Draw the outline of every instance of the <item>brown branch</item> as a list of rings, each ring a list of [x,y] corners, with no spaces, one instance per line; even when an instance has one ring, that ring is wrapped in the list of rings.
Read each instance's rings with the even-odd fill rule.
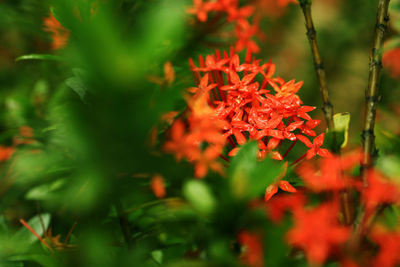
[[[299,0],[301,8],[303,12],[305,21],[305,25],[307,30],[307,35],[310,45],[314,63],[315,70],[323,103],[322,110],[324,114],[326,123],[328,128],[333,134],[333,139],[332,150],[336,150],[336,133],[334,130],[334,123],[333,116],[334,112],[333,105],[330,103],[327,85],[325,69],[324,68],[322,59],[319,50],[316,34],[316,32],[312,18],[311,7],[311,0]],[[343,215],[345,224],[349,225],[353,220],[353,211],[351,198],[348,190],[344,190],[346,191],[341,192],[340,198],[342,210]],[[340,155],[340,147],[338,151],[333,151]]]
[[[299,0],[301,8],[303,12],[305,21],[305,25],[307,30],[307,36],[310,43],[313,59],[315,65],[315,69],[318,81],[320,91],[323,103],[322,109],[324,114],[326,123],[329,130],[334,130],[333,113],[333,107],[329,100],[325,71],[322,60],[319,50],[316,35],[316,31],[313,23],[311,11],[311,0]]]
[[[369,81],[365,93],[366,98],[365,107],[365,113],[362,136],[362,144],[364,153],[361,167],[364,186],[367,186],[366,171],[368,169],[373,165],[373,161],[376,155],[374,129],[377,104],[379,97],[378,92],[380,71],[382,67],[382,59],[383,39],[389,18],[388,13],[388,8],[390,0],[379,0],[378,6],[377,21],[375,26],[375,30],[372,49],[371,50],[369,60]]]
[[[367,170],[372,167],[376,152],[374,130],[375,120],[378,98],[379,76],[382,66],[381,62],[382,58],[383,39],[389,19],[388,10],[390,0],[379,0],[378,5],[377,20],[376,22],[373,43],[369,59],[369,79],[367,88],[365,92],[366,99],[365,106],[365,115],[362,135],[363,157],[361,164],[361,176],[363,181],[364,187],[368,187],[367,178]],[[351,243],[351,248],[353,251],[357,250],[362,239],[363,234],[365,234],[365,227],[366,213],[365,208],[360,210],[355,222],[354,231]],[[378,212],[376,211],[371,217],[374,218]]]

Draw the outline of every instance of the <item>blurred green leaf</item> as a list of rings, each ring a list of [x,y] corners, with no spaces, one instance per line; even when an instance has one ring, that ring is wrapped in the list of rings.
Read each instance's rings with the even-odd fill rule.
[[[196,210],[205,215],[208,215],[214,211],[216,203],[216,201],[207,184],[202,181],[196,180],[188,180],[184,185],[183,189],[183,193],[185,197]]]
[[[397,229],[400,216],[400,212],[398,207],[394,206],[389,206],[384,209],[383,214],[384,220],[384,224],[391,229],[395,230]]]
[[[35,200],[48,200],[56,197],[55,192],[55,191],[59,189],[65,184],[66,180],[64,179],[58,179],[56,181],[38,186],[31,189],[26,193],[26,199]]]
[[[256,141],[251,141],[242,146],[237,154],[232,161],[229,170],[229,175],[231,190],[236,197],[243,199],[253,198],[261,195],[265,190],[267,186],[273,183],[278,176],[283,170],[283,163],[267,157],[261,161],[257,160],[257,155],[258,149]]]
[[[59,267],[60,263],[55,260],[55,258],[50,255],[42,254],[22,254],[14,256],[8,258],[9,261],[18,261],[25,262],[27,261],[32,262],[32,261],[37,263],[41,266],[48,267]],[[21,265],[24,266],[24,265],[25,264]]]
[[[85,103],[85,98],[88,88],[87,90],[86,82],[85,73],[83,70],[76,68],[73,69],[74,76],[67,79],[65,82],[74,92],[78,94],[81,100]]]
[[[152,251],[151,254],[152,258],[159,264],[161,265],[163,262],[163,252],[160,250],[154,250],[156,251]]]
[[[8,226],[4,215],[1,215],[0,218],[0,234],[8,233]]]
[[[64,59],[63,57],[55,55],[47,54],[28,54],[30,55],[25,55],[18,57],[15,59],[16,61],[27,60],[48,60],[59,61],[63,61]]]

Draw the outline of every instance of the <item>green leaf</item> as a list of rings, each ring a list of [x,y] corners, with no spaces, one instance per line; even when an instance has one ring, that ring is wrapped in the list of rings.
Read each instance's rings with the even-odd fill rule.
[[[194,208],[204,215],[208,215],[212,213],[216,205],[216,201],[207,184],[202,181],[196,180],[190,180],[186,182],[183,188],[183,193],[186,199],[191,203]]]
[[[16,58],[15,61],[28,60],[49,60],[58,61],[62,61],[65,59],[59,56],[48,54],[27,54],[29,55],[24,55]]]
[[[268,157],[261,161],[257,160],[257,155],[258,149],[256,141],[251,141],[240,148],[239,152],[232,160],[229,170],[229,175],[231,190],[234,196],[241,199],[246,199],[258,196],[265,192],[266,187],[275,182],[276,178],[283,170],[283,163],[272,159]]]
[[[8,226],[5,218],[4,215],[1,215],[0,218],[0,234],[3,234],[8,233]]]
[[[47,213],[41,215],[42,220],[41,221],[39,215],[37,215],[32,218],[27,222],[38,235],[42,236],[47,229],[49,225],[51,217],[51,215]],[[24,243],[25,244],[33,244],[33,243],[38,241],[37,237],[30,232],[25,226],[21,226],[20,230],[17,231],[12,238],[13,241],[19,241]],[[42,225],[42,221],[43,223],[45,229],[43,229]]]
[[[350,120],[350,113],[346,112],[342,112],[344,113],[336,113],[333,117],[335,130],[338,132],[344,132],[344,139],[340,146],[342,148],[346,146],[348,141],[348,135]]]
[[[151,255],[154,261],[161,265],[163,261],[163,252],[160,250],[155,250],[151,252]]]
[[[54,182],[41,185],[40,185],[29,190],[26,195],[26,199],[35,200],[48,200],[54,197],[55,197],[55,191],[62,187],[65,183],[65,179],[59,179],[55,181]]]
[[[88,90],[85,84],[86,79],[86,75],[84,70],[78,68],[74,68],[73,70],[74,76],[67,79],[65,82],[74,92],[78,94],[81,100],[85,103],[85,97]]]
[[[21,262],[28,261],[32,261],[37,263],[41,265],[39,266],[50,267],[56,267],[61,265],[52,257],[53,256],[42,254],[19,254],[21,255],[17,255],[10,257],[6,258],[10,261]]]

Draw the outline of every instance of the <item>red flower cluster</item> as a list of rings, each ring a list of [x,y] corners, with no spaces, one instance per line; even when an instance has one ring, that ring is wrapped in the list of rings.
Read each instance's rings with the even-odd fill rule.
[[[278,222],[283,218],[284,212],[291,211],[293,215],[294,226],[287,234],[287,240],[289,244],[302,249],[305,253],[309,262],[313,265],[319,265],[324,263],[328,257],[337,257],[341,260],[346,259],[345,263],[351,266],[357,266],[353,259],[347,259],[346,245],[352,245],[353,235],[359,235],[357,231],[351,232],[349,227],[341,224],[339,218],[341,217],[339,208],[342,204],[338,193],[347,190],[360,193],[359,204],[364,207],[365,213],[359,222],[361,229],[361,240],[368,238],[377,244],[380,248],[377,255],[370,259],[374,266],[396,266],[400,261],[398,254],[400,238],[399,231],[388,231],[378,227],[373,227],[375,215],[386,205],[400,204],[400,189],[398,185],[387,179],[375,169],[368,170],[366,174],[368,186],[364,186],[358,177],[353,175],[355,168],[359,166],[363,154],[359,151],[355,151],[348,154],[321,159],[316,166],[307,161],[301,164],[296,170],[305,183],[305,187],[294,194],[278,196],[267,203],[267,213],[273,222]],[[325,193],[325,200],[318,205],[310,208],[305,193]],[[368,231],[372,227],[372,232]]]
[[[308,261],[313,265],[315,265],[323,263],[330,253],[347,241],[351,230],[347,227],[341,226],[337,218],[338,210],[337,205],[329,203],[328,204],[324,204],[312,209],[306,209],[302,207],[294,210],[294,226],[287,234],[288,242],[293,245],[303,249],[306,253]]]
[[[213,12],[221,14],[226,14],[228,22],[234,24],[235,33],[237,40],[235,47],[237,51],[241,51],[247,49],[255,53],[259,52],[259,48],[257,44],[252,39],[258,32],[258,20],[255,19],[253,25],[249,21],[250,16],[254,13],[254,7],[249,5],[241,7],[239,7],[239,0],[219,0],[215,1],[199,0],[193,0],[193,6],[187,10],[187,13],[196,15],[199,21],[206,22],[208,18],[208,13]]]
[[[223,129],[227,127],[225,122],[218,119],[214,109],[207,104],[208,94],[206,92],[207,88],[202,81],[199,87],[199,91],[204,89],[204,93],[199,93],[192,97],[187,99],[188,107],[187,115],[187,120],[179,119],[175,121],[170,130],[171,139],[165,143],[164,148],[166,152],[174,153],[178,161],[184,158],[195,165],[195,176],[201,178],[205,176],[209,169],[216,171],[223,174],[223,168],[221,163],[215,160],[221,155],[223,147],[225,146],[226,140],[221,133]]]
[[[230,145],[228,156],[235,155],[240,146],[248,140],[257,140],[259,149],[259,158],[263,158],[269,153],[274,159],[281,160],[289,153],[298,139],[304,142],[310,149],[303,157],[311,158],[317,154],[321,156],[330,156],[329,152],[325,149],[320,148],[324,138],[323,134],[315,138],[312,144],[305,135],[312,137],[317,136],[313,129],[319,124],[320,120],[313,120],[308,113],[316,108],[309,106],[304,106],[297,93],[303,83],[292,80],[288,82],[279,77],[274,77],[275,65],[270,62],[262,64],[257,60],[251,58],[251,52],[247,53],[245,62],[241,63],[239,57],[232,48],[229,55],[225,51],[222,56],[217,50],[215,55],[208,55],[205,59],[200,55],[198,68],[190,58],[189,62],[193,73],[199,85],[188,89],[191,94],[187,99],[189,109],[185,114],[186,118],[179,118],[171,128],[171,139],[165,145],[165,150],[170,153],[175,153],[178,160],[185,158],[195,164],[196,176],[201,177],[207,174],[208,167],[222,173],[222,165],[214,161],[219,157],[223,157],[223,149],[226,143]],[[281,180],[278,185],[284,190],[292,192],[296,190],[286,182]],[[279,150],[285,140],[293,142],[283,155]],[[271,196],[275,193],[277,188],[271,188]]]
[[[227,127],[223,129],[223,134],[233,148],[228,155],[232,157],[237,151],[237,144],[241,145],[250,139],[258,141],[260,159],[270,152],[272,157],[281,161],[289,151],[282,155],[278,150],[284,140],[295,142],[299,139],[311,148],[307,154],[308,159],[318,154],[322,156],[330,156],[329,151],[320,148],[323,141],[323,135],[316,138],[313,144],[303,135],[314,137],[316,133],[312,130],[319,124],[320,120],[313,120],[308,113],[316,108],[309,106],[304,106],[297,93],[303,82],[285,81],[279,77],[274,78],[275,66],[272,62],[261,64],[259,60],[251,59],[251,53],[247,54],[245,62],[241,63],[238,55],[231,48],[230,56],[225,51],[223,57],[217,50],[215,55],[208,55],[205,60],[201,55],[199,59],[199,68],[194,64],[193,60],[188,61],[195,76],[200,83],[199,88],[192,88],[191,91],[196,94],[210,91],[208,105],[214,108],[216,117],[227,122]]]

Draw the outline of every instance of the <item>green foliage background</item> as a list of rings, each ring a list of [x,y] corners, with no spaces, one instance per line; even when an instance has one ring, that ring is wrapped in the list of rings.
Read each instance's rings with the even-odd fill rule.
[[[240,249],[234,239],[241,230],[265,230],[265,262],[271,266],[306,266],[304,258],[289,260],[283,234],[290,224],[290,220],[279,226],[268,221],[263,210],[247,208],[249,199],[261,195],[282,168],[269,160],[257,165],[254,159],[255,143],[248,144],[230,165],[227,180],[211,173],[205,180],[194,180],[192,167],[187,162],[176,163],[172,156],[162,154],[158,148],[149,148],[149,133],[164,112],[184,109],[182,92],[194,83],[186,60],[214,52],[209,42],[218,42],[217,35],[207,35],[207,28],[184,12],[192,2],[188,0],[127,0],[99,1],[96,17],[90,14],[91,0],[70,1],[2,0],[0,6],[0,139],[2,145],[10,145],[20,126],[28,125],[34,129],[36,143],[20,146],[11,161],[0,163],[0,266],[239,266],[237,258]],[[349,143],[358,144],[363,96],[368,74],[368,56],[375,20],[376,1],[355,0],[349,1],[315,1],[315,20],[334,104],[338,112],[352,112]],[[317,84],[300,11],[296,5],[291,5],[284,16],[278,19],[264,18],[262,30],[268,38],[261,45],[260,58],[276,62],[278,74],[287,79],[305,80],[301,94],[304,104],[320,106]],[[43,30],[43,18],[48,16],[50,6],[58,20],[72,32],[67,48],[52,54],[57,57],[18,58],[24,55],[50,54],[50,35]],[[69,243],[77,246],[50,253],[19,221],[24,218],[39,234],[43,234],[43,226],[64,239],[72,225],[77,222]],[[147,81],[149,75],[163,76],[162,67],[166,61],[172,61],[177,77],[171,86],[163,87]],[[399,83],[385,75],[383,79],[383,108],[398,102]],[[161,173],[167,180],[167,198],[159,200],[150,192],[149,175]],[[388,131],[394,134],[391,138],[384,134],[378,136],[383,152],[391,152],[394,147],[386,144],[396,137],[400,129],[391,127],[380,123],[383,134]],[[217,48],[228,49],[229,45],[220,42]],[[390,119],[393,110],[382,108]],[[386,168],[397,166],[398,158],[392,157],[394,163]],[[396,28],[392,28],[390,35],[397,35]],[[313,115],[322,118],[319,110]],[[143,178],[138,178],[138,174],[148,174]]]

